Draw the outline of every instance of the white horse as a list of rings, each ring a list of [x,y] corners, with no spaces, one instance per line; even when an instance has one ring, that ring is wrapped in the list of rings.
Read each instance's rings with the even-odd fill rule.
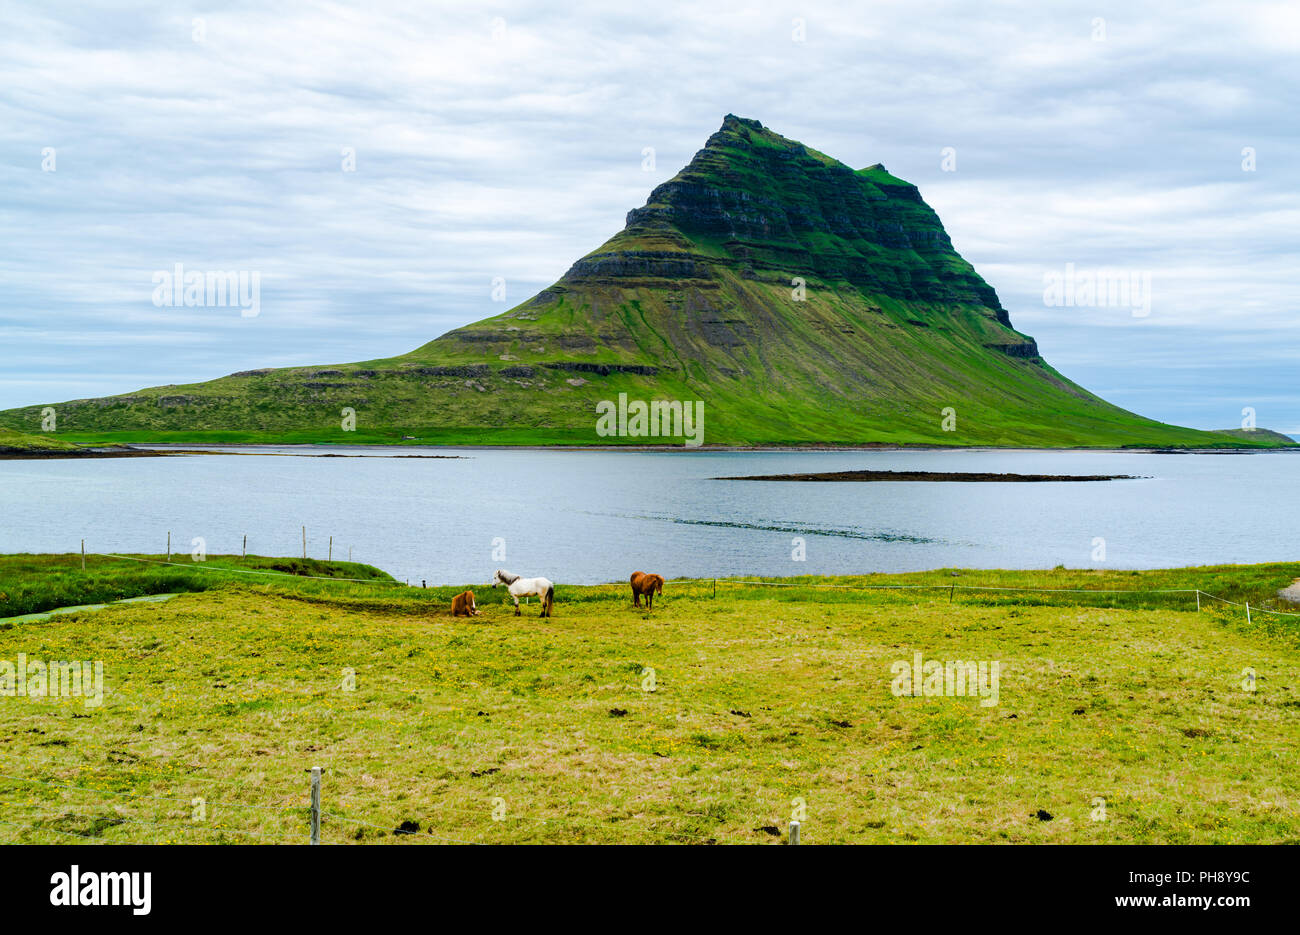
[[[521,615],[519,597],[527,595],[535,595],[542,599],[542,610],[540,616],[550,618],[553,606],[554,586],[551,581],[543,577],[525,578],[497,569],[491,586],[505,585],[514,601],[516,617]]]

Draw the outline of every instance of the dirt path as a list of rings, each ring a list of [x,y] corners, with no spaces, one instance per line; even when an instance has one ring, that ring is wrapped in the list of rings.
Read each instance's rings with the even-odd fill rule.
[[[1295,603],[1300,603],[1300,579],[1296,579],[1289,587],[1278,592],[1278,596],[1284,600]]]

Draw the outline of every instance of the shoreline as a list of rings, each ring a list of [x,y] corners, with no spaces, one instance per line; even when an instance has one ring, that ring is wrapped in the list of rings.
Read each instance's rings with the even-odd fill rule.
[[[185,453],[217,453],[226,449],[298,449],[302,450],[344,448],[360,450],[391,451],[428,449],[462,451],[548,451],[571,452],[600,451],[617,452],[621,451],[689,454],[745,452],[806,453],[929,452],[990,452],[1011,453],[1056,452],[1112,454],[1218,454],[1227,455],[1287,452],[1300,452],[1300,446],[1271,448],[1245,447],[1178,449],[1155,447],[1070,447],[919,445],[866,443],[861,445],[706,445],[695,447],[652,445],[543,445],[437,444],[318,442],[129,442],[124,444],[132,450],[162,454]]]
[[[22,449],[0,450],[0,460],[104,459],[109,458],[153,457],[163,457],[170,456],[172,452],[153,451],[133,448],[115,449],[88,448],[83,450],[59,449]]]
[[[360,454],[321,453],[231,450],[227,451],[214,451],[181,447],[173,450],[128,446],[123,449],[97,449],[71,450],[65,449],[0,451],[0,460],[50,460],[67,459],[71,460],[146,457],[215,456],[270,456],[326,458],[363,458],[369,456]],[[396,458],[458,460],[464,457],[460,455],[414,455],[390,455]],[[234,448],[243,448],[251,446],[228,446]]]
[[[655,445],[505,445],[318,442],[125,442],[75,449],[0,449],[0,460],[101,459],[195,455],[245,455],[352,458],[374,456],[426,459],[462,459],[460,454],[396,454],[402,451],[491,451],[671,453],[676,454],[763,453],[990,452],[1014,454],[1041,453],[1153,454],[1170,455],[1249,455],[1300,452],[1300,445],[1289,447],[1162,448],[1158,447],[1014,447],[867,443],[860,445],[803,445],[783,446],[707,445],[695,447]],[[380,455],[340,453],[331,449],[346,449],[384,453]],[[813,479],[800,476],[787,478],[765,477],[761,479]],[[760,479],[734,477],[717,479]]]

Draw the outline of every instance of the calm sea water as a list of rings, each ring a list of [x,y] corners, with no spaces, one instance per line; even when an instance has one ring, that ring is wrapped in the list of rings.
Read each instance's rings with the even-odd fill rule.
[[[301,555],[301,526],[307,526],[309,556],[324,557],[332,534],[335,557],[371,563],[411,583],[486,583],[497,566],[570,584],[623,580],[635,569],[673,576],[824,574],[962,567],[1094,567],[1095,538],[1105,539],[1105,566],[1131,568],[1300,559],[1300,455],[1292,453],[1173,455],[1089,452],[702,452],[462,450],[460,460],[398,459],[379,449],[351,458],[282,457],[265,447],[253,455],[90,460],[0,461],[0,552],[75,552],[83,537],[90,552],[162,552],[170,530],[174,552],[188,553],[193,537],[203,537],[210,554],[238,552],[246,533],[250,553]],[[767,483],[712,480],[716,475],[851,470],[900,469],[1068,474],[1139,474],[1151,479],[1094,483]],[[401,454],[447,454],[446,450],[402,449]],[[503,540],[506,559],[492,558],[496,539]],[[800,538],[806,559],[793,559]],[[317,449],[352,455],[359,449]]]

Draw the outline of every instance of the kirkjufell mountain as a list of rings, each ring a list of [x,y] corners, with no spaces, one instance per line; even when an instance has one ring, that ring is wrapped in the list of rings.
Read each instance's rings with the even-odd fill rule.
[[[1058,374],[1040,355],[1033,339],[1017,331],[994,291],[960,254],[917,188],[878,164],[857,170],[747,119],[729,115],[687,166],[627,215],[625,228],[573,265],[556,283],[505,313],[454,330],[400,357],[326,366],[249,370],[193,385],[157,387],[119,396],[55,403],[59,434],[128,440],[400,441],[520,444],[682,443],[682,439],[597,434],[597,410],[605,400],[703,401],[705,444],[772,445],[905,443],[954,445],[1209,446],[1252,444],[1252,440],[1168,426],[1117,408]],[[0,426],[38,431],[43,405],[0,412]],[[344,409],[355,411],[355,431],[345,431]]]

